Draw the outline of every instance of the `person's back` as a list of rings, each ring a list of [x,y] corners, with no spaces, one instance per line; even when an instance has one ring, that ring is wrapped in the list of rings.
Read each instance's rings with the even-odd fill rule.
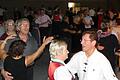
[[[4,61],[4,69],[12,74],[13,77],[14,75],[14,79],[12,80],[27,80],[27,73],[26,72],[27,68],[25,64],[25,57],[23,57],[19,59],[13,59],[13,57],[9,56],[7,56]]]

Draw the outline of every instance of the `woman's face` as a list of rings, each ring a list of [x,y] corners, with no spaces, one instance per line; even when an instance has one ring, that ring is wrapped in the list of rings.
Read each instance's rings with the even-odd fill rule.
[[[13,21],[11,21],[7,23],[6,27],[7,31],[14,31],[15,30],[15,26]]]
[[[66,46],[62,47],[62,49],[60,49],[62,53],[61,55],[60,53],[61,58],[65,61],[68,57],[69,52],[67,48],[67,44]]]
[[[68,57],[69,51],[68,52],[67,46],[67,44],[63,50],[64,52],[65,57],[64,55],[65,59],[65,61]]]

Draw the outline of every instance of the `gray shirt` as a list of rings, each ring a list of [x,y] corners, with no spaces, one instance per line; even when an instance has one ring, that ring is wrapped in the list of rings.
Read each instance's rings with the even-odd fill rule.
[[[36,41],[33,37],[29,35],[28,39],[26,43],[26,46],[24,50],[23,56],[26,56],[31,54],[37,50],[38,46],[37,42]],[[20,40],[19,36],[16,37],[16,38],[12,40],[8,40],[6,46],[5,45],[5,50],[8,51],[9,47],[12,42],[16,40]]]
[[[28,39],[26,43],[26,46],[24,50],[23,56],[25,56],[29,55],[33,53],[38,49],[38,45],[36,41],[33,36],[29,35]],[[19,36],[17,36],[17,37],[11,40],[8,40],[6,45],[5,46],[5,50],[8,51],[9,49],[10,44],[14,41],[16,40],[20,40]],[[0,68],[4,67],[3,66],[3,61],[0,60]],[[32,62],[32,64],[33,64],[33,63]]]

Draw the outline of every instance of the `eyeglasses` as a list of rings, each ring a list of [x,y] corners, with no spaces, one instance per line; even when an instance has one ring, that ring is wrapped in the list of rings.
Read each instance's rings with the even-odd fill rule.
[[[87,41],[93,41],[91,40],[83,39],[79,41],[89,42]]]
[[[14,24],[7,24],[7,26],[14,26]]]

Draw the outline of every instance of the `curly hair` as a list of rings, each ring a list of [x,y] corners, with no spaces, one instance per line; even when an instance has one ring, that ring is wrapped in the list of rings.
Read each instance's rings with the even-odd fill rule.
[[[22,55],[24,51],[26,44],[26,43],[21,40],[15,40],[17,41],[13,41],[11,44],[7,53],[8,55],[14,57]]]
[[[67,44],[64,40],[59,40],[55,39],[57,40],[53,40],[50,45],[49,50],[51,57],[52,58],[54,58],[54,56],[64,53],[62,52],[64,47],[68,45]]]

